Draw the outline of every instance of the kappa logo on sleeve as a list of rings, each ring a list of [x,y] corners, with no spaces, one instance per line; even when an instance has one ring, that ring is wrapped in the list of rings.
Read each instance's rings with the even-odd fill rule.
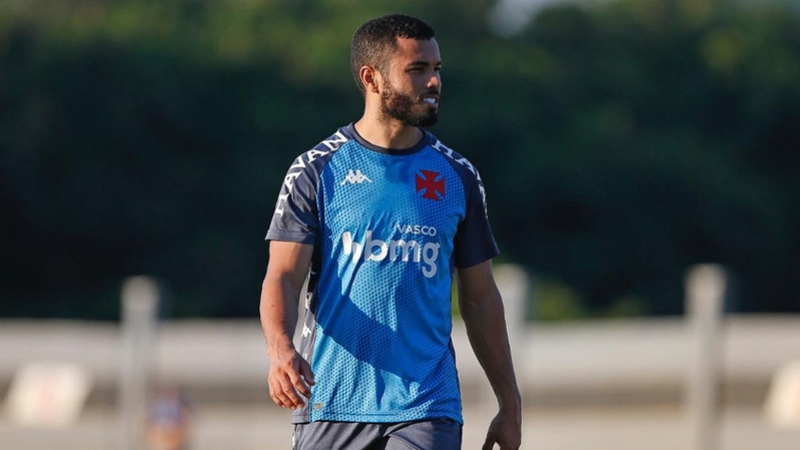
[[[421,197],[430,200],[439,201],[443,199],[445,195],[445,178],[438,172],[422,169],[416,175],[416,193],[422,193]]]

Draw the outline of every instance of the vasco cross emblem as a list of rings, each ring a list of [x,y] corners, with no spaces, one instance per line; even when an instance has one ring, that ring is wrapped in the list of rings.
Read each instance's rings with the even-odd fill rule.
[[[442,200],[445,195],[445,181],[443,176],[438,172],[421,169],[419,173],[416,174],[416,192],[418,193],[422,192],[422,198],[438,201]]]

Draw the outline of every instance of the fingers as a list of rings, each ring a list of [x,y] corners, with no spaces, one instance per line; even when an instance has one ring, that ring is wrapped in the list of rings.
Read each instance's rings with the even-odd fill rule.
[[[304,378],[305,382],[312,386],[316,384],[315,383],[314,374],[309,363],[302,358],[299,369],[300,375]]]
[[[499,445],[500,450],[518,450],[520,446],[507,445],[499,440],[492,437],[487,437],[487,438],[482,447],[481,450],[492,450],[495,448],[495,444]]]
[[[281,407],[288,408],[293,410],[304,406],[305,402],[298,393],[294,385],[287,376],[283,379],[277,379],[270,382],[270,395],[275,404]]]
[[[311,394],[310,385],[314,385],[313,373],[308,363],[297,355],[295,357],[289,358],[284,362],[277,362],[270,367],[268,386],[269,384],[270,396],[276,405],[294,410],[305,406],[306,398],[310,398]]]
[[[487,433],[484,443],[481,450],[493,450],[496,446],[503,450],[519,450],[521,443],[521,429],[519,425],[515,425],[513,420],[504,420],[502,416],[498,414],[492,422]]]
[[[278,406],[288,408],[293,410],[304,406],[305,402],[298,392],[298,390],[306,397],[310,397],[310,391],[303,381],[299,379],[299,376],[295,373],[291,374],[284,372],[270,375],[270,393],[273,400]]]
[[[281,383],[276,383],[270,382],[269,387],[270,392],[270,396],[275,404],[280,407],[285,408],[289,408],[291,403],[280,384]]]
[[[297,362],[297,370],[288,371],[289,378],[294,389],[306,398],[311,398],[311,391],[310,386],[315,385],[314,375],[308,362],[301,358]]]
[[[294,371],[288,372],[288,374],[291,385],[293,391],[298,392],[308,399],[311,395],[310,387],[304,376]]]

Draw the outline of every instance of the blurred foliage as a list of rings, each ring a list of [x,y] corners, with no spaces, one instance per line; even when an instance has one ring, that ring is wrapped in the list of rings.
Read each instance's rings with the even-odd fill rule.
[[[533,300],[532,304],[533,308],[529,308],[529,320],[539,320],[549,322],[576,320],[586,318],[588,314],[585,306],[581,303],[579,295],[570,287],[560,282],[544,279],[546,280],[538,280],[533,285]]]
[[[542,11],[521,34],[506,39],[492,34],[486,17],[493,3],[456,1],[252,0],[7,0],[0,4],[0,221],[6,263],[0,279],[0,316],[117,318],[119,283],[130,274],[153,274],[171,284],[170,316],[256,316],[261,280],[267,260],[265,234],[281,179],[293,157],[360,115],[363,105],[349,75],[348,50],[351,34],[364,20],[396,10],[418,15],[435,26],[445,62],[442,119],[432,132],[477,164],[488,188],[490,216],[505,259],[529,266],[545,282],[539,314],[551,318],[681,313],[684,272],[698,262],[723,262],[737,275],[738,311],[798,311],[800,191],[800,14],[780,3],[756,6],[718,0],[621,0],[578,6],[567,4]]]

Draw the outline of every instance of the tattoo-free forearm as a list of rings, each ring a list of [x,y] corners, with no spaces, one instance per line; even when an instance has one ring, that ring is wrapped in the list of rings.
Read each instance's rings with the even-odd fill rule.
[[[297,303],[300,290],[294,287],[287,276],[272,276],[268,275],[263,282],[260,306],[260,316],[262,328],[267,342],[270,357],[279,349],[283,350],[289,347],[293,348],[292,337],[297,320]]]
[[[270,370],[268,380],[271,398],[279,406],[294,409],[304,406],[305,401],[300,395],[307,398],[311,395],[310,386],[314,384],[314,377],[310,365],[297,352],[292,341],[293,333],[297,320],[297,310],[299,297],[308,269],[313,247],[309,245],[272,241],[270,248],[270,261],[262,287],[260,310],[261,323],[267,343],[267,350],[270,361]]]
[[[494,289],[490,289],[480,297],[467,293],[460,295],[461,302],[460,307],[470,343],[477,358],[485,372],[501,408],[519,408],[521,403],[520,396],[515,374],[504,314],[504,310],[500,294]]]

